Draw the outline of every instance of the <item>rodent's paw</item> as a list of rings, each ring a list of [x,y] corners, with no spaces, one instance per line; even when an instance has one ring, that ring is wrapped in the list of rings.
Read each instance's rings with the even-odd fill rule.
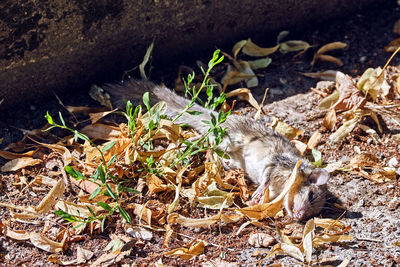
[[[254,192],[250,201],[248,201],[248,204],[251,206],[259,204],[262,204],[264,201],[266,186],[264,185],[259,185],[255,192]]]

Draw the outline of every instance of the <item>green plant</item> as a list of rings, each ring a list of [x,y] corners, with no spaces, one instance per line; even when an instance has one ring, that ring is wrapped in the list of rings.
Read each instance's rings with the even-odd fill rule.
[[[57,124],[50,115],[48,112],[45,117],[51,126],[45,130],[49,131],[53,128],[59,128],[67,130],[73,133],[75,143],[79,139],[86,141],[99,152],[101,162],[97,167],[95,173],[88,178],[80,172],[69,166],[65,166],[65,171],[73,178],[78,181],[81,180],[87,180],[95,183],[98,187],[94,190],[89,199],[93,199],[100,194],[111,197],[115,204],[111,205],[111,206],[103,202],[97,202],[98,205],[108,212],[105,215],[97,216],[95,214],[89,207],[87,207],[92,215],[86,219],[82,219],[67,213],[61,210],[54,212],[68,221],[73,222],[89,223],[95,220],[101,220],[101,227],[103,232],[106,219],[109,215],[112,215],[117,209],[121,215],[128,223],[132,222],[130,215],[127,212],[120,204],[120,197],[123,192],[131,192],[139,194],[137,190],[123,186],[124,181],[111,173],[109,168],[115,161],[118,155],[117,153],[113,155],[107,163],[104,153],[109,150],[115,145],[115,141],[111,142],[102,149],[98,146],[87,136],[67,126],[66,125],[61,113],[59,113],[61,124]],[[110,185],[112,181],[116,186],[115,192]]]
[[[226,95],[222,92],[216,98],[213,93],[214,85],[210,83],[210,78],[209,76],[212,69],[224,59],[224,56],[219,56],[220,50],[216,50],[213,55],[212,59],[209,61],[207,70],[204,70],[201,66],[201,70],[204,76],[203,80],[199,88],[195,86],[190,86],[195,76],[194,73],[188,75],[187,81],[184,81],[185,89],[185,95],[191,96],[191,100],[184,110],[173,119],[174,122],[185,113],[195,116],[203,114],[199,111],[189,110],[195,104],[196,100],[206,108],[213,110],[225,101]],[[203,120],[201,121],[210,127],[208,131],[195,142],[191,142],[183,140],[182,141],[186,146],[184,152],[179,155],[178,159],[171,164],[173,166],[179,163],[184,162],[186,166],[189,163],[184,161],[189,157],[210,149],[215,151],[219,156],[228,157],[221,151],[217,150],[218,145],[220,145],[227,129],[221,126],[225,121],[232,111],[226,112],[220,111],[217,118],[213,113],[210,113],[210,120],[208,121]],[[197,96],[204,90],[204,88],[208,97],[206,102],[204,102]],[[213,145],[210,147],[210,135],[213,135]]]

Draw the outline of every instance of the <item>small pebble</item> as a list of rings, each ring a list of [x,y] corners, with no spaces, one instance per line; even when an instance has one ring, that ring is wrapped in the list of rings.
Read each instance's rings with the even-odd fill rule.
[[[365,63],[367,59],[367,57],[365,56],[361,56],[359,60],[361,64],[362,63]]]
[[[388,167],[394,168],[398,166],[398,160],[394,157],[392,158],[388,161]]]

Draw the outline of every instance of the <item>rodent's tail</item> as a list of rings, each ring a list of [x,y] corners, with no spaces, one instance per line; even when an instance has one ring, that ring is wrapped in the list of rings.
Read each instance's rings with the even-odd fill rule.
[[[150,93],[150,104],[153,105],[160,101],[165,101],[167,105],[167,109],[166,116],[173,118],[180,114],[191,101],[176,94],[166,87],[164,86],[159,86],[151,82],[146,82],[134,80],[131,80],[121,83],[111,84],[107,84],[103,87],[110,95],[113,106],[124,108],[126,100],[129,100],[136,105],[140,103],[143,95],[146,91]],[[208,127],[200,121],[205,120],[209,120],[211,111],[204,108],[197,104],[195,104],[189,109],[192,110],[201,112],[203,114],[195,116],[185,113],[175,122],[180,123],[187,123],[197,130],[202,133],[208,129]]]

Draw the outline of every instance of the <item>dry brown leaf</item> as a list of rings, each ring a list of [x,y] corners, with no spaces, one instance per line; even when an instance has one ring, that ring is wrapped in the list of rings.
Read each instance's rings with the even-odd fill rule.
[[[307,148],[307,144],[304,143],[298,140],[291,140],[291,142],[295,145],[296,149],[300,151],[301,155],[304,155],[305,151],[306,153]]]
[[[322,137],[322,134],[319,132],[317,131],[313,133],[313,134],[308,141],[307,145],[308,149],[312,150],[312,149],[316,148],[318,144],[319,144]]]
[[[31,234],[32,233],[25,230],[11,230],[6,227],[4,229],[4,235],[12,239],[22,241],[29,240]]]
[[[223,91],[225,91],[227,87],[227,86],[235,84],[245,80],[251,79],[255,77],[255,75],[251,74],[242,73],[242,72],[235,70],[229,69],[229,66],[228,69],[224,76],[221,80],[221,82],[223,85]]]
[[[362,169],[366,167],[380,167],[383,165],[382,164],[379,159],[375,155],[368,153],[360,153],[362,154],[358,154],[350,160],[350,162],[349,166],[354,169]]]
[[[59,209],[71,215],[83,218],[87,218],[91,216],[93,216],[90,212],[88,208],[90,208],[96,215],[101,209],[102,211],[102,208],[96,205],[84,204],[78,204],[67,201],[61,201],[61,200],[56,203],[55,208]]]
[[[311,262],[312,251],[313,247],[312,240],[314,239],[315,235],[315,226],[314,219],[309,219],[311,220],[308,220],[304,228],[303,234],[302,241],[305,257],[306,262],[309,263]]]
[[[274,243],[276,242],[274,237],[268,234],[264,233],[253,233],[255,234],[251,234],[248,239],[248,242],[251,246],[259,248],[260,247],[268,247]]]
[[[238,42],[233,46],[232,51],[232,53],[235,59],[237,56],[237,55],[240,51],[246,44],[248,40],[242,40]],[[230,59],[233,60],[233,58]]]
[[[284,42],[280,43],[279,50],[281,53],[285,54],[289,52],[303,51],[301,52],[303,53],[305,52],[311,47],[310,44],[304,41],[300,40],[291,40]]]
[[[259,220],[263,219],[267,217],[274,217],[281,209],[284,198],[289,192],[292,188],[295,183],[296,179],[298,176],[298,169],[302,161],[298,161],[290,176],[280,194],[272,201],[267,203],[259,204],[252,206],[239,209],[237,211],[251,218]]]
[[[334,231],[336,232],[346,228],[346,227],[344,224],[337,220],[325,218],[314,218],[314,222],[317,227],[321,227],[327,231]]]
[[[330,109],[325,116],[322,123],[322,126],[331,131],[335,128],[336,122],[337,120],[336,113],[335,109]]]
[[[118,138],[121,134],[120,128],[118,127],[97,123],[98,124],[89,125],[80,130],[81,133],[84,134],[90,138],[93,138],[103,140],[112,140]]]
[[[142,220],[145,222],[149,225],[151,225],[152,213],[153,212],[144,205],[133,203],[132,203],[128,205],[126,209],[133,209],[133,213],[140,219],[138,220]]]
[[[340,87],[338,88],[340,95],[338,100],[331,108],[342,110],[351,110],[362,109],[367,102],[366,98],[362,95],[360,90],[356,86],[353,81],[351,77],[343,73],[339,72],[338,71],[336,80]]]
[[[255,57],[260,57],[267,56],[271,54],[272,54],[278,50],[280,46],[279,44],[273,47],[269,48],[263,48],[258,46],[252,42],[250,38],[249,38],[245,44],[242,49],[242,52],[247,55]]]
[[[149,191],[149,192],[154,193],[162,192],[163,191],[169,190],[173,189],[171,188],[165,184],[164,183],[162,180],[155,175],[151,173],[149,173],[146,177],[146,183],[148,187]]]
[[[16,158],[8,162],[3,166],[2,165],[1,170],[2,172],[6,172],[15,171],[24,168],[37,165],[42,163],[42,160],[38,159],[34,159],[30,157],[23,157],[19,158]]]
[[[388,45],[384,47],[384,51],[387,52],[393,53],[394,52],[400,47],[400,38],[395,38],[397,39],[392,40]]]
[[[118,108],[115,109],[110,111],[106,111],[94,113],[89,113],[90,118],[92,126],[94,124],[102,118],[118,110]]]
[[[339,65],[340,67],[342,64],[342,63],[339,59],[332,56],[324,55],[325,53],[334,50],[346,48],[347,44],[340,42],[332,42],[334,43],[330,43],[323,46],[317,51],[311,63],[311,66],[315,66],[314,65],[318,59],[327,61],[332,62]]]
[[[55,205],[61,197],[63,194],[65,190],[65,184],[63,179],[60,179],[56,184],[42,200],[38,205],[34,207],[35,211],[39,213],[46,213],[53,209]]]
[[[68,265],[66,266],[75,265],[83,265],[94,256],[94,253],[88,250],[82,248],[82,247],[79,246],[78,245],[76,255],[77,253],[76,259],[71,260],[67,261],[58,260],[56,257],[56,255],[52,255],[49,257],[49,261],[56,264],[61,265]]]
[[[61,242],[57,242],[50,239],[43,235],[43,234],[32,232],[30,235],[30,240],[33,245],[38,248],[48,252],[55,253],[61,252],[63,250],[65,239]]]
[[[284,243],[279,243],[275,245],[267,255],[267,257],[272,257],[278,255],[288,255],[294,258],[300,260],[298,261],[304,262],[304,257],[301,251],[297,246]]]
[[[262,109],[261,108],[258,103],[254,98],[251,92],[248,88],[239,88],[229,92],[226,94],[226,98],[229,98],[234,96],[238,96],[242,98],[248,102],[251,105],[258,110]]]
[[[39,150],[37,149],[23,153],[16,153],[8,151],[0,150],[0,157],[2,157],[9,160],[24,157],[31,157]]]
[[[328,71],[310,73],[304,73],[300,72],[300,74],[311,78],[318,79],[326,81],[336,81],[336,77],[337,71],[333,70],[326,70]]]
[[[327,235],[325,234],[321,236],[316,236],[313,240],[313,245],[314,247],[318,247],[322,245],[323,244],[330,243],[334,243],[344,241],[350,241],[354,239],[354,237],[350,235]]]
[[[200,219],[192,218],[188,218],[176,213],[173,213],[169,215],[167,219],[168,223],[172,224],[173,223],[177,223],[181,225],[186,227],[197,228],[207,228],[216,223],[221,221],[227,224],[232,223],[234,223],[242,219],[244,216],[238,213],[230,215],[219,214],[217,215],[205,218],[198,218]]]
[[[64,166],[66,166],[70,164],[72,159],[71,153],[65,146],[56,144],[48,144],[35,141],[37,143],[52,150],[54,152],[59,153],[62,157]]]
[[[204,249],[207,244],[207,243],[203,241],[199,241],[201,242],[198,242],[188,248],[183,247],[174,249],[170,251],[164,253],[163,255],[170,256],[174,256],[179,257],[185,260],[189,260],[194,257],[200,255],[204,253]]]
[[[274,118],[272,124],[271,122],[271,127],[281,134],[285,136],[290,140],[291,140],[302,134],[304,131],[293,127],[286,123],[276,118]]]

